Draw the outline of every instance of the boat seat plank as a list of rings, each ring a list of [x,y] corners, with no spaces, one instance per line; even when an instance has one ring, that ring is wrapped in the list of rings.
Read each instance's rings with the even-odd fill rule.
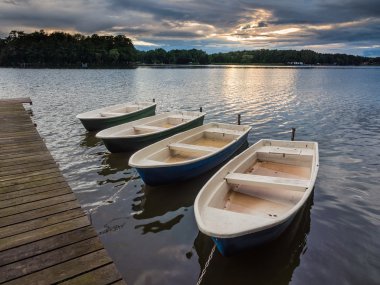
[[[167,118],[170,119],[181,119],[188,120],[192,120],[196,118],[195,116],[181,115],[171,115]]]
[[[124,113],[120,112],[101,112],[100,115],[102,117],[112,117],[119,116],[123,114],[125,114],[125,111]]]
[[[220,148],[206,146],[196,145],[181,143],[173,143],[169,145],[170,150],[183,151],[197,152],[210,153],[215,152],[220,150]]]
[[[267,215],[255,215],[255,218],[252,218],[252,214],[230,210],[231,209],[221,209],[213,207],[205,207],[202,214],[205,222],[208,226],[209,230],[225,234],[229,234],[234,232],[243,230],[245,228],[249,228],[253,226],[257,227],[261,226],[274,219]]]
[[[285,147],[269,146],[265,146],[258,149],[258,152],[265,153],[283,154],[294,155],[314,156],[314,151],[313,149],[303,148],[291,148]]]
[[[139,126],[134,126],[133,128],[138,131],[162,131],[167,129],[168,128],[154,126],[146,125],[137,125]]]
[[[237,135],[239,136],[245,132],[238,130],[232,130],[224,128],[208,128],[210,129],[206,129],[205,131],[209,132],[225,134],[236,135]]]
[[[300,191],[305,191],[309,185],[309,180],[295,179],[286,178],[280,177],[267,176],[247,174],[241,173],[229,173],[225,178],[229,184],[233,184],[253,186],[261,186],[275,188],[280,188],[289,190]]]

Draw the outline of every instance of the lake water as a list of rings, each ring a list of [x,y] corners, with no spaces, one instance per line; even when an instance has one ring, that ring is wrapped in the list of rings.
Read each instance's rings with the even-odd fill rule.
[[[156,99],[158,112],[173,110],[198,110],[201,105],[206,115],[205,122],[213,121],[235,123],[239,112],[242,116],[242,123],[251,125],[249,145],[262,138],[289,139],[291,126],[297,128],[296,139],[318,141],[320,152],[320,168],[313,196],[289,229],[276,241],[264,247],[230,258],[225,258],[216,252],[203,279],[204,284],[380,284],[380,68],[275,68],[228,66],[203,68],[140,68],[128,70],[48,70],[0,69],[0,98],[31,96],[33,103],[34,118],[39,131],[85,210],[91,212],[92,221],[110,255],[128,284],[196,284],[213,245],[211,239],[199,232],[194,218],[193,203],[198,192],[213,173],[180,184],[158,187],[146,187],[134,170],[127,166],[129,154],[110,154],[99,140],[85,130],[74,115],[85,111],[126,101]]]

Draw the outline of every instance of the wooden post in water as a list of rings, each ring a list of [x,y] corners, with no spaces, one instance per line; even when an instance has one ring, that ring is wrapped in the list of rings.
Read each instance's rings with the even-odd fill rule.
[[[203,112],[203,110],[202,105],[199,110],[201,111],[199,112]]]
[[[153,98],[153,103],[155,103],[155,98]]]
[[[241,114],[238,114],[238,119],[237,124],[240,125],[241,123]]]
[[[292,129],[291,141],[294,141],[295,137],[296,128],[292,128],[291,131]]]

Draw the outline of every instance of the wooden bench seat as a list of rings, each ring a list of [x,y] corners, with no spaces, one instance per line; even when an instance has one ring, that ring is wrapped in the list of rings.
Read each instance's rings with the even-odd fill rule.
[[[170,119],[178,119],[189,120],[193,120],[195,117],[194,116],[182,115],[171,115],[167,118]]]
[[[252,186],[278,188],[297,191],[305,191],[309,185],[309,180],[295,179],[286,178],[280,177],[266,176],[249,174],[239,173],[229,173],[225,178],[228,183],[232,184]]]
[[[111,117],[120,116],[124,114],[126,114],[126,112],[101,112],[100,115],[102,117]]]
[[[285,147],[269,146],[265,146],[258,149],[257,152],[266,153],[282,154],[293,155],[297,155],[312,156],[314,155],[314,151],[313,149],[303,148],[291,148]]]
[[[168,128],[154,126],[146,125],[140,125],[132,127],[137,131],[143,131],[154,132],[166,130]]]
[[[222,128],[210,128],[205,130],[205,131],[208,132],[216,133],[227,134],[240,136],[243,132],[244,131],[237,130],[233,130]]]
[[[216,152],[216,151],[220,150],[220,148],[205,146],[196,145],[181,143],[173,143],[169,145],[169,149],[179,151],[195,152],[208,153]]]

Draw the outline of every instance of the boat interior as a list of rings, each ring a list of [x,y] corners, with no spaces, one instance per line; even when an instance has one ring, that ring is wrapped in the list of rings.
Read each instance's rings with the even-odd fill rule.
[[[203,130],[187,138],[171,144],[150,156],[147,159],[162,163],[171,163],[182,162],[192,160],[218,151],[227,145],[238,139],[241,135],[245,133],[246,129],[233,129],[233,127],[228,128],[228,126],[218,127],[214,126]]]
[[[135,112],[141,109],[141,106],[139,105],[128,105],[121,107],[119,106],[113,109],[105,110],[100,112],[100,116],[103,117],[110,117],[119,116],[123,114],[127,114],[130,113]]]
[[[292,208],[301,200],[309,186],[313,168],[314,150],[310,148],[295,148],[264,146],[256,151],[253,156],[247,159],[232,172],[227,174],[221,188],[217,191],[219,194],[212,197],[208,206],[215,209],[213,211],[228,211],[238,213],[246,214],[265,219],[274,219],[289,211]]]
[[[183,115],[177,115],[173,114],[166,117],[142,124],[140,125],[132,126],[129,128],[121,129],[120,131],[113,134],[115,136],[129,136],[147,134],[156,132],[160,132],[186,123],[197,118],[197,116]]]

